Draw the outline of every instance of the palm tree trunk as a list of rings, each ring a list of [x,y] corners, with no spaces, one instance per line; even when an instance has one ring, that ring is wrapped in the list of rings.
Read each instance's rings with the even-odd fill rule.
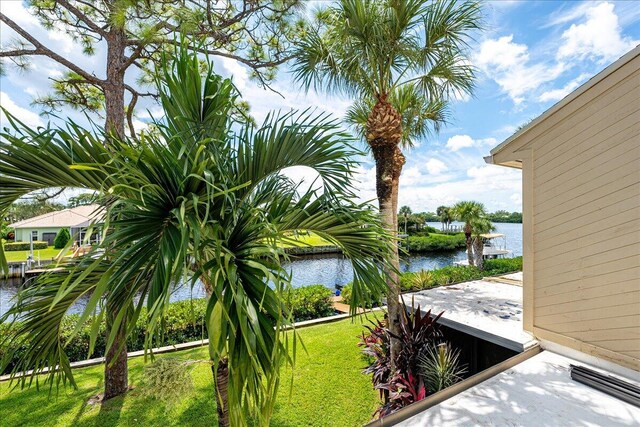
[[[473,255],[471,226],[469,223],[465,223],[464,228],[465,237],[466,243],[467,254],[467,258],[469,266],[474,266],[474,259]]]
[[[475,266],[481,270],[485,269],[484,268],[483,251],[484,246],[482,238],[483,237],[477,236],[473,238],[473,247],[475,259]]]
[[[212,370],[214,378],[214,389],[217,401],[217,407],[218,427],[229,427],[230,423],[228,399],[228,384],[229,378],[228,363],[227,359],[222,359],[218,364],[217,369],[212,365]]]
[[[376,187],[382,225],[397,238],[397,214],[399,179],[404,161],[404,157],[397,146],[390,146],[385,145],[372,147],[372,151],[376,162]],[[388,278],[388,287],[387,302],[390,330],[396,334],[400,332],[400,312],[403,308],[399,300],[400,290],[398,273],[399,269],[399,257],[397,239],[394,239],[391,256],[391,268],[386,271]],[[399,351],[397,340],[392,340],[391,347],[392,362]]]
[[[123,320],[116,334],[112,345],[109,350],[105,355],[105,363],[104,378],[105,378],[104,401],[125,393],[128,389],[128,369],[125,322]],[[113,324],[115,311],[107,309],[107,336],[109,336]]]
[[[392,246],[390,268],[386,271],[388,288],[387,300],[389,327],[392,332],[399,335],[400,331],[400,310],[404,309],[399,300],[400,289],[398,272],[399,268],[399,257],[397,241],[397,223],[399,178],[405,159],[399,147],[402,135],[402,125],[401,116],[387,100],[386,95],[379,95],[366,123],[366,139],[372,151],[376,165],[376,189],[382,225],[395,237]],[[399,342],[392,338],[391,345],[391,360],[395,369],[395,360],[399,350]]]
[[[216,370],[216,366],[212,366],[212,370],[214,387],[214,393],[216,400],[218,423],[219,427],[226,427],[230,426],[230,421],[228,399],[228,388],[229,378],[228,359],[223,359],[219,361]],[[206,274],[202,274],[200,278],[204,285],[207,296],[207,298],[211,298],[213,291],[213,286]],[[194,268],[196,271],[198,268]]]

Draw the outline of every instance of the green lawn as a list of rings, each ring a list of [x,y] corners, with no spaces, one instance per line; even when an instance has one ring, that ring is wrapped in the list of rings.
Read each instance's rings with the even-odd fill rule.
[[[58,255],[60,251],[59,249],[55,249],[52,245],[47,248],[48,249],[34,250],[34,260],[50,260]],[[15,262],[26,261],[29,251],[4,251],[8,262]]]
[[[282,247],[306,246],[308,245],[313,246],[320,246],[333,245],[332,243],[315,234],[312,233],[308,235],[301,235],[296,239],[301,243],[298,245],[286,244],[282,244]]]
[[[47,390],[28,389],[9,391],[8,383],[0,383],[0,411],[3,426],[96,426],[163,425],[211,426],[216,424],[211,372],[207,365],[198,365],[193,372],[195,391],[183,400],[168,408],[162,403],[142,395],[141,377],[143,358],[130,359],[130,382],[138,387],[123,397],[114,399],[104,405],[87,405],[88,398],[100,392],[102,381],[102,365],[75,371],[79,390],[61,389],[58,395],[49,397]],[[287,371],[286,380],[282,383],[271,425],[283,427],[304,426],[358,426],[368,422],[377,405],[377,394],[372,388],[370,378],[360,373],[364,364],[357,346],[358,336],[363,329],[360,322],[348,320],[301,329],[300,334],[309,354],[300,349],[293,375],[293,391],[290,396],[289,380],[291,372]],[[196,349],[169,355],[173,357],[204,359],[207,354],[205,349]]]

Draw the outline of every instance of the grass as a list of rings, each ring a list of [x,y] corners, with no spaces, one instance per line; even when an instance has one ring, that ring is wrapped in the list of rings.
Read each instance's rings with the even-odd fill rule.
[[[308,234],[310,235],[299,235],[296,240],[300,242],[300,244],[296,245],[291,244],[287,243],[283,243],[281,246],[285,248],[299,246],[322,246],[333,245],[332,243],[313,233]]]
[[[34,250],[34,260],[50,260],[58,255],[61,249],[56,249],[52,246],[50,246],[46,249]],[[17,262],[26,261],[30,251],[5,251],[5,255],[8,262]]]
[[[129,361],[130,382],[137,387],[123,397],[115,398],[103,405],[87,405],[88,399],[101,391],[103,366],[75,370],[75,375],[79,389],[60,389],[59,394],[49,396],[48,389],[35,390],[37,388],[10,391],[8,383],[0,383],[0,410],[2,425],[39,426],[89,426],[170,425],[210,426],[216,424],[215,407],[210,367],[201,363],[193,370],[194,392],[167,408],[162,402],[144,396],[142,378],[143,358],[134,358]],[[298,350],[296,367],[293,371],[293,388],[289,387],[292,371],[285,370],[271,426],[280,427],[309,426],[359,426],[369,421],[378,401],[376,392],[372,389],[370,377],[360,373],[364,364],[357,346],[358,336],[363,329],[360,320],[338,322],[306,328],[299,331],[308,353]],[[207,359],[205,347],[183,352],[174,353],[169,356],[187,359]]]

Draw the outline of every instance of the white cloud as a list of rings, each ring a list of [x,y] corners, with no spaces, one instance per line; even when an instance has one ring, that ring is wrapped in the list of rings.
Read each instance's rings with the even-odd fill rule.
[[[474,57],[475,64],[499,85],[503,92],[507,94],[517,106],[524,101],[527,94],[536,89],[543,83],[554,80],[565,70],[564,63],[559,63],[551,66],[541,63],[531,64],[529,50],[527,45],[513,42],[513,35],[485,40],[481,45],[478,53]]]
[[[484,145],[491,146],[497,145],[497,140],[494,138],[474,139],[467,135],[455,135],[449,138],[446,144],[446,148],[450,149],[452,151],[458,151],[464,148],[473,147],[479,147]]]
[[[570,81],[564,86],[562,88],[550,90],[542,93],[537,99],[542,102],[553,101],[557,101],[563,98],[583,83],[590,75],[586,74],[581,74],[576,78]]]
[[[466,135],[456,135],[450,138],[449,138],[446,144],[447,148],[453,151],[457,151],[464,148],[470,147],[474,145],[474,140],[470,136]]]
[[[0,92],[0,105],[19,120],[25,124],[32,127],[45,126],[39,115],[29,110],[19,106],[4,92]],[[3,112],[0,109],[0,126],[4,127],[8,125],[8,121]]]
[[[449,170],[448,169],[447,165],[443,162],[437,159],[431,158],[426,163],[426,167],[429,174],[434,175],[438,175],[447,170]]]
[[[224,68],[232,77],[232,79],[237,88],[241,90],[245,88],[249,79],[249,74],[246,68],[239,63],[239,62],[232,59],[223,57],[221,61]]]
[[[575,58],[581,59],[593,57],[597,57],[604,62],[614,60],[633,48],[639,42],[627,37],[622,37],[618,17],[614,11],[614,4],[604,2],[588,8],[580,9],[576,13],[582,13],[586,18],[585,22],[578,24],[572,24],[562,35],[563,43],[558,50],[556,57],[560,60]]]

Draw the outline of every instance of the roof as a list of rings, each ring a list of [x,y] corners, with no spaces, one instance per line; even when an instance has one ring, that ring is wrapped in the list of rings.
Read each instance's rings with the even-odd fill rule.
[[[97,204],[81,206],[73,208],[69,208],[41,215],[13,223],[8,226],[16,229],[24,228],[65,227],[85,227],[95,220],[100,218],[104,214],[104,210]]]
[[[409,294],[410,298],[405,298],[406,302],[414,300],[414,304],[424,310],[431,309],[433,313],[445,312],[438,322],[441,324],[482,339],[516,351],[521,352],[536,345],[537,341],[528,333],[523,330],[522,311],[522,287],[517,285],[481,280],[434,288]]]
[[[640,54],[640,44],[627,53],[566,96],[548,109],[542,114],[524,126],[500,144],[494,148],[490,152],[492,156],[504,149],[508,145],[533,128],[564,107],[585,92]],[[489,156],[484,158],[487,163],[492,163],[492,158]]]
[[[484,233],[486,234],[481,234],[480,236],[487,239],[491,239],[495,238],[504,237],[505,235],[506,234],[496,233]]]
[[[570,379],[569,364],[585,366],[609,375],[613,374],[589,364],[546,350],[523,362],[398,424],[402,427],[432,425],[445,426],[477,425],[508,426],[537,426],[544,425],[621,426],[640,425],[640,408]],[[637,380],[624,377],[624,380],[637,384]]]

